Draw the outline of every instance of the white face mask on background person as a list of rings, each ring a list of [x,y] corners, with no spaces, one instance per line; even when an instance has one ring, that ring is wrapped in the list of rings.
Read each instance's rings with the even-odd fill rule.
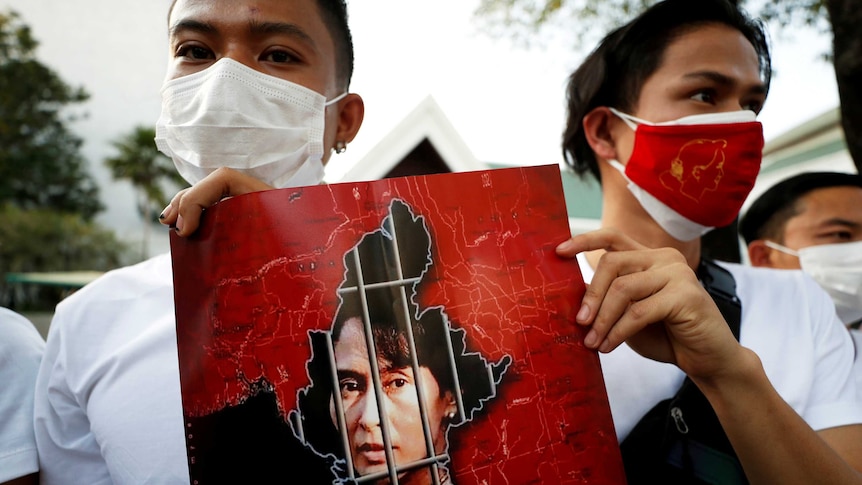
[[[862,319],[862,241],[810,246],[795,251],[772,241],[765,241],[766,246],[798,257],[802,270],[811,276],[820,286],[824,288],[834,301],[839,318],[846,324],[850,324]]]
[[[323,95],[300,85],[256,71],[230,58],[222,58],[203,71],[165,82],[162,91],[162,111],[156,125],[156,144],[158,149],[172,159],[178,171],[192,186],[220,167],[235,169],[277,188],[320,184],[324,175],[323,160],[324,150],[323,143],[326,107],[342,99],[347,93],[328,101]]]
[[[656,127],[662,128],[669,134],[678,131],[691,132],[690,138],[720,138],[727,137],[726,129],[737,130],[736,126],[755,123],[757,114],[749,110],[701,114],[689,116],[661,123],[653,123],[610,108],[611,112],[625,122],[635,133],[635,144],[632,159],[644,152],[638,152],[639,147],[647,141],[640,139],[639,126]],[[715,227],[691,219],[655,196],[644,186],[640,185],[632,180],[630,168],[615,160],[609,160],[610,164],[621,173],[628,182],[628,189],[638,201],[644,210],[672,237],[681,241],[691,241],[707,233]],[[735,209],[725,205],[724,193],[718,193],[713,197],[700,202],[690,201],[685,202],[702,206],[702,213],[715,214],[717,210],[727,212]],[[736,177],[727,172],[722,178],[731,179]],[[760,161],[758,150],[756,163],[758,170]],[[741,164],[742,160],[733,160],[729,163]],[[750,181],[752,186],[757,171]],[[762,148],[762,134],[758,131],[760,138]],[[657,173],[653,176],[667,175]]]

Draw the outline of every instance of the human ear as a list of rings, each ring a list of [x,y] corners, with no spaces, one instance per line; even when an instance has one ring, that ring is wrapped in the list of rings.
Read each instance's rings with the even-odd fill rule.
[[[618,160],[616,142],[611,128],[611,124],[616,116],[606,107],[601,106],[594,109],[585,115],[583,119],[583,127],[586,140],[597,157],[607,160]]]
[[[756,267],[773,267],[770,256],[772,249],[765,245],[765,241],[758,239],[748,244],[748,253],[750,264]]]
[[[346,144],[354,139],[359,130],[364,118],[364,101],[358,94],[350,93],[338,103],[338,121],[335,142]]]

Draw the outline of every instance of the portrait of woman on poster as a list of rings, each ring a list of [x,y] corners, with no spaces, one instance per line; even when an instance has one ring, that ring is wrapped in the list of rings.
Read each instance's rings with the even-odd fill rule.
[[[384,230],[368,234],[345,258],[347,273],[340,291],[341,302],[330,332],[310,332],[312,356],[307,365],[311,386],[300,392],[298,408],[291,421],[297,435],[315,452],[330,459],[335,483],[346,482],[362,476],[364,483],[451,484],[447,433],[450,428],[471,420],[484,402],[496,396],[496,387],[512,360],[507,355],[494,365],[479,354],[467,350],[465,329],[452,328],[441,306],[418,311],[410,297],[414,289],[402,283],[423,275],[430,252],[416,252],[415,248],[428,248],[429,244],[417,244],[416,237],[429,238],[420,218],[415,218],[406,206],[393,203],[391,216],[384,222]],[[396,244],[415,249],[400,253],[391,245]],[[392,237],[393,220],[400,238]],[[362,278],[356,277],[361,268]]]

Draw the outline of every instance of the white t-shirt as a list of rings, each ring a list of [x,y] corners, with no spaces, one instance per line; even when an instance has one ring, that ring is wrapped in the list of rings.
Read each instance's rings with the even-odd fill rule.
[[[39,466],[33,430],[33,407],[34,385],[39,365],[45,346],[45,342],[32,323],[22,316],[10,310],[0,307],[0,483],[38,472]]]
[[[109,484],[180,484],[189,482],[181,402],[170,255],[164,254],[137,265],[109,272],[58,304],[48,335],[44,358],[38,375],[35,399],[35,431],[41,465],[42,484],[84,485]]]
[[[766,269],[727,263],[720,263],[734,275],[742,308],[740,343],[753,351],[760,357],[767,376],[779,394],[815,430],[862,423],[862,403],[857,396],[852,362],[854,353],[852,341],[836,314],[831,299],[816,282],[800,271]],[[599,354],[618,439],[622,441],[644,414],[660,401],[672,397],[681,385],[685,376],[676,366],[646,359],[624,344],[607,354]],[[594,272],[583,256],[579,254],[578,259],[585,281],[590,282]]]
[[[164,254],[141,264],[113,271],[75,293],[58,305],[37,381],[35,409],[35,427],[43,484],[166,484],[189,483],[180,391],[170,255]],[[849,372],[854,349],[847,333],[834,315],[829,298],[815,283],[798,272],[779,272],[727,265],[733,272],[743,304],[742,343],[758,353],[776,390],[816,429],[862,422],[862,407],[856,400],[855,384]],[[675,366],[649,361],[623,346],[609,354],[602,354],[602,364],[618,436],[624,437],[639,418],[659,400],[672,396],[684,378]],[[589,281],[593,271],[581,260],[585,280]],[[745,305],[755,300],[774,304]]]
[[[855,352],[854,372],[856,380],[857,391],[860,395],[860,400],[862,400],[862,330],[856,329],[851,329],[850,331],[855,343]]]

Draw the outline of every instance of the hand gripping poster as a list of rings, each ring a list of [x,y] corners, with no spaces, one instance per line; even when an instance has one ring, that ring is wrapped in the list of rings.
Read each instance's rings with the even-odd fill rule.
[[[570,236],[559,167],[551,165],[400,178],[266,191],[227,199],[207,210],[196,236],[171,239],[183,412],[190,474],[193,484],[235,483],[512,485],[525,484],[624,484],[625,480],[597,353],[582,346],[585,330],[574,322],[585,287],[576,261],[555,256],[554,247]]]

